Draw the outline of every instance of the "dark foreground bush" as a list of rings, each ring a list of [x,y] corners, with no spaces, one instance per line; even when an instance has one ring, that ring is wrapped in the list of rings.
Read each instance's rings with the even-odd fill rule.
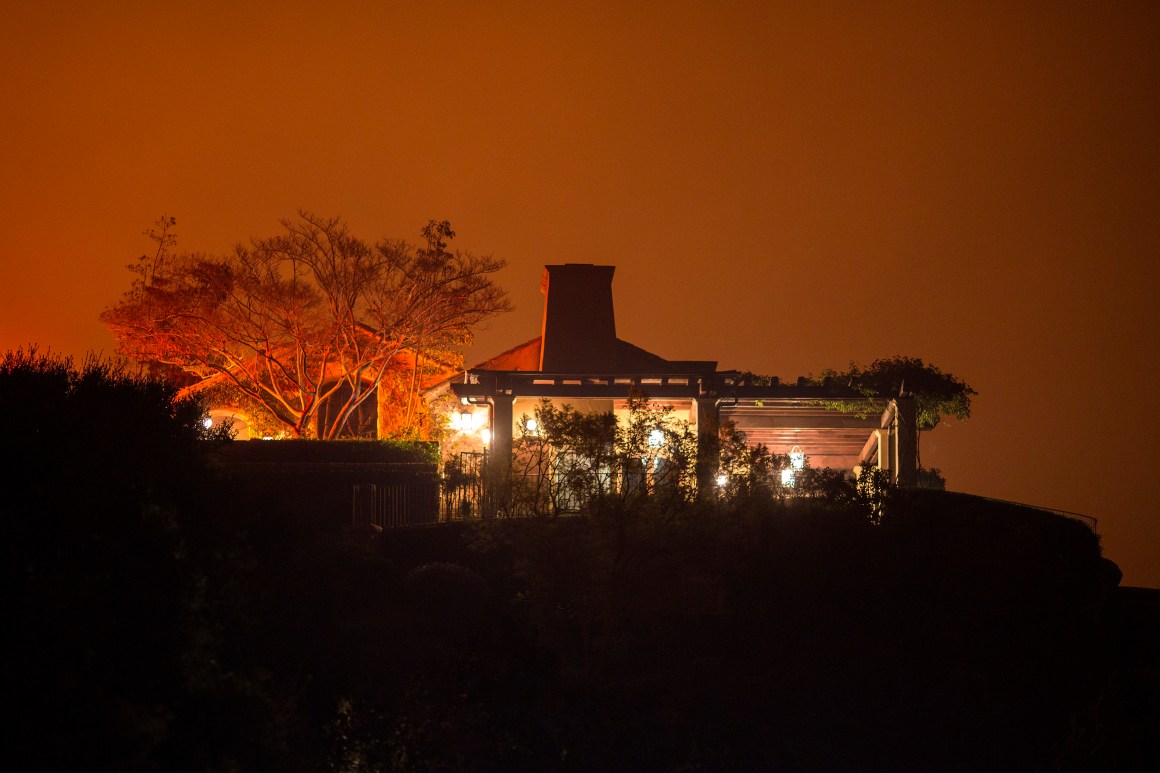
[[[170,386],[138,377],[115,363],[89,361],[78,367],[68,360],[21,351],[8,353],[0,362],[0,412],[6,417],[0,452],[4,464],[3,551],[6,645],[1,689],[10,706],[8,735],[17,741],[5,754],[20,767],[51,768],[131,766],[144,763],[167,741],[183,686],[185,641],[192,622],[187,604],[192,576],[185,568],[202,528],[189,521],[205,494],[199,405],[176,400]]]
[[[362,728],[362,746],[409,769],[473,768],[584,770],[759,769],[812,770],[1030,770],[1066,766],[1078,727],[1100,699],[1107,680],[1105,600],[1110,589],[1095,537],[1083,525],[1024,508],[1005,510],[985,501],[921,492],[896,498],[881,527],[823,502],[752,505],[740,511],[706,509],[678,520],[645,507],[603,509],[584,518],[514,521],[386,534],[383,549],[394,561],[434,561],[453,556],[465,565],[420,568],[412,577],[429,576],[424,627],[405,634],[412,641],[445,614],[444,633],[420,647],[434,657],[408,662],[412,687]],[[434,587],[446,588],[446,604],[428,598]],[[461,538],[476,546],[475,554],[464,554]]]
[[[14,739],[7,754],[21,769],[462,770],[1032,770],[1149,767],[1158,723],[1153,638],[1121,635],[1148,614],[1107,604],[1110,585],[1096,539],[1084,526],[1046,514],[932,491],[893,497],[876,527],[859,506],[821,500],[691,508],[677,516],[647,502],[604,503],[584,517],[431,526],[362,536],[310,529],[233,481],[227,497],[202,459],[195,408],[175,403],[163,389],[111,373],[77,371],[58,362],[9,359],[0,373],[0,407],[17,429],[3,438],[11,498],[4,511],[4,591],[11,622],[2,677]]]

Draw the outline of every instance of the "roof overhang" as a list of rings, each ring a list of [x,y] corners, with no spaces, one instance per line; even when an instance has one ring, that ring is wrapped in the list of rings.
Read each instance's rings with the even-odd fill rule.
[[[535,371],[473,369],[466,372],[464,383],[451,383],[450,388],[457,397],[476,402],[498,394],[514,397],[624,398],[641,393],[655,399],[678,398],[714,399],[729,405],[748,405],[760,409],[766,403],[774,401],[815,404],[827,401],[866,400],[868,407],[882,398],[868,398],[853,389],[828,385],[784,385],[750,386],[744,383],[740,374],[734,371],[706,372],[702,370],[685,372],[577,373],[550,373]]]

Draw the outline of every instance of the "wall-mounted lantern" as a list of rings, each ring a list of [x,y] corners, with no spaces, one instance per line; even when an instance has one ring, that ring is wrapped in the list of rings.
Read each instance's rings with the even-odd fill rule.
[[[796,445],[791,448],[789,455],[790,466],[780,471],[780,476],[781,484],[786,487],[794,487],[796,484],[796,476],[798,472],[804,469],[806,456],[803,450]]]

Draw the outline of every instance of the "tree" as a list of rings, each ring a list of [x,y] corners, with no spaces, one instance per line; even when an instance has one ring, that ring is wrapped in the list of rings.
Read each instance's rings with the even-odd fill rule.
[[[649,501],[671,511],[692,500],[695,484],[696,438],[688,423],[673,416],[671,407],[650,403],[646,396],[638,393],[628,398],[626,422],[620,423],[613,412],[585,412],[568,405],[557,406],[545,398],[534,410],[534,416],[521,416],[520,433],[513,446],[511,508],[522,514],[549,514],[590,511],[598,504]]]
[[[265,412],[291,435],[335,438],[345,431],[357,412],[389,377],[396,397],[394,423],[405,427],[417,421],[418,394],[424,370],[436,362],[446,372],[462,365],[458,348],[470,342],[475,324],[510,307],[505,292],[490,279],[504,261],[447,249],[454,234],[448,221],[431,221],[421,230],[425,242],[417,247],[403,241],[381,240],[373,246],[354,236],[342,218],[324,218],[302,211],[296,219],[282,221],[283,233],[237,246],[232,253],[222,256],[176,252],[175,219],[163,216],[147,234],[157,246],[128,268],[137,276],[127,294],[100,316],[117,340],[120,352],[138,360],[175,366],[192,377],[199,388],[222,383]]]
[[[978,393],[958,377],[942,372],[937,366],[925,364],[921,358],[895,356],[891,358],[877,359],[867,366],[851,363],[849,370],[844,372],[829,370],[823,371],[823,376],[839,383],[846,383],[869,397],[889,398],[902,394],[913,394],[916,401],[918,431],[930,430],[938,425],[944,416],[951,416],[962,421],[970,418],[971,397]]]
[[[915,399],[917,428],[920,433],[935,428],[946,415],[961,420],[970,419],[971,397],[978,393],[964,381],[918,358],[897,356],[878,360],[865,367],[852,362],[849,370],[844,372],[825,370],[822,377],[851,386],[870,398],[889,398],[903,394],[913,394]],[[867,405],[864,401],[826,401],[827,407],[850,412],[865,412]]]

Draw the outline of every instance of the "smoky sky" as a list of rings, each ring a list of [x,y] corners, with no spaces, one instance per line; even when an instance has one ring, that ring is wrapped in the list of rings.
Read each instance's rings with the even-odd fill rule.
[[[269,235],[300,208],[345,217],[363,238],[416,238],[427,219],[449,219],[458,233],[454,246],[508,260],[500,278],[517,308],[480,331],[467,359],[483,359],[539,334],[539,273],[547,262],[614,264],[618,336],[670,359],[697,359],[788,378],[898,354],[923,357],[979,390],[971,421],[941,426],[922,441],[923,463],[940,468],[954,489],[1098,516],[1106,554],[1125,569],[1125,583],[1160,586],[1160,545],[1151,436],[1157,424],[1157,311],[1160,192],[1160,6],[1150,3],[585,3],[275,3],[17,2],[0,30],[0,344],[6,349],[33,342],[70,355],[114,349],[97,318],[130,284],[124,266],[150,247],[142,233],[162,212],[176,217],[180,248],[220,253],[253,236]]]

